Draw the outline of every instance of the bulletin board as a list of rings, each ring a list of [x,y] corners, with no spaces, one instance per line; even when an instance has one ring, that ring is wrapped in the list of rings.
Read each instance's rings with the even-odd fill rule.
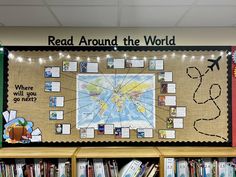
[[[229,94],[228,89],[230,85],[230,66],[229,47],[166,47],[161,48],[149,47],[123,47],[115,48],[111,47],[95,48],[38,48],[41,50],[34,50],[28,47],[16,50],[12,47],[8,47],[7,70],[8,79],[6,89],[7,95],[6,104],[8,109],[3,111],[3,139],[6,144],[51,143],[81,143],[92,142],[96,143],[107,142],[156,142],[160,143],[171,142],[225,143],[230,142],[231,132],[230,126],[231,116],[229,109]]]

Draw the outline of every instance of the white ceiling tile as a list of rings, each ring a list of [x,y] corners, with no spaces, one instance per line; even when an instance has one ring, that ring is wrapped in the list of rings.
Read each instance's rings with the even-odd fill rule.
[[[98,6],[83,7],[77,6],[51,6],[51,8],[54,13],[60,21],[64,26],[84,26],[82,27],[89,26],[87,27],[96,26],[116,26],[117,24],[117,7],[112,7],[108,6],[104,7]]]
[[[196,0],[120,0],[121,3],[119,4],[126,6],[175,6],[188,5],[192,5],[192,3]]]
[[[123,7],[122,10],[120,22],[122,27],[159,27],[174,26],[187,10],[189,8],[185,7],[131,7],[127,6],[129,7]]]
[[[58,25],[54,18],[46,7],[36,6],[0,6],[0,22],[1,22],[7,26],[54,26]]]
[[[42,0],[0,0],[0,5],[42,5],[44,4]]]
[[[236,0],[198,0],[197,3],[197,5],[236,5]]]
[[[46,0],[47,4],[52,5],[75,5],[88,6],[93,5],[91,6],[96,5],[98,6],[103,5],[108,5],[112,6],[113,5],[117,5],[118,0]]]
[[[192,9],[191,9],[181,21],[180,20],[179,26],[201,26],[231,26],[234,24],[236,24],[236,12],[235,7],[196,7]]]

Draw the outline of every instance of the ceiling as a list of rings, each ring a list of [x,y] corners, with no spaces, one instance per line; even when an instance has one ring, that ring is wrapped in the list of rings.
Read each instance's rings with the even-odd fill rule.
[[[64,26],[87,27],[229,27],[236,26],[236,0],[0,0],[0,26]]]

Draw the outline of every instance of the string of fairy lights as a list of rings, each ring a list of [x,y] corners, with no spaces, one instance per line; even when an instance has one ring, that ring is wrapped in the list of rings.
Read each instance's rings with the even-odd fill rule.
[[[33,63],[39,63],[40,65],[45,64],[48,62],[52,62],[55,60],[65,59],[72,60],[81,61],[85,61],[89,62],[94,61],[99,63],[102,59],[112,58],[112,55],[110,54],[105,55],[104,57],[98,56],[76,56],[75,58],[73,54],[73,58],[69,53],[59,52],[57,53],[59,54],[49,55],[46,57],[42,57],[34,58],[31,56],[23,56],[17,55],[17,51],[16,53],[12,52],[9,52],[8,57],[11,60],[13,60],[20,63],[26,62],[30,64]],[[170,58],[172,59],[177,58],[177,54],[174,52],[170,54],[164,54],[161,56],[153,56],[149,57],[145,56],[141,57],[134,56],[130,56],[126,53],[119,57],[126,59],[142,59],[145,61],[147,61],[147,59],[166,59]],[[204,61],[206,59],[213,59],[217,57],[216,54],[212,54],[207,56],[203,55],[199,56],[195,56],[193,55],[189,56],[184,53],[182,55],[178,56],[179,59],[179,56],[183,62],[185,59],[196,60]],[[225,52],[221,51],[219,53],[220,56],[224,56]],[[226,56],[231,55],[231,52],[227,52],[229,53],[226,53]]]

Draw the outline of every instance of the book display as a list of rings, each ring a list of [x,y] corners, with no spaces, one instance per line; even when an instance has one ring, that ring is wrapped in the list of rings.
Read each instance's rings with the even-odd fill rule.
[[[9,47],[4,49],[7,55],[4,59],[5,65],[4,72],[6,76],[4,88],[4,104],[6,109],[2,111],[3,121],[3,142],[5,146],[16,144],[62,143],[84,143],[89,142],[100,143],[108,141],[113,142],[145,142],[154,143],[203,142],[227,144],[231,142],[230,128],[231,114],[229,103],[231,99],[229,88],[231,84],[231,62],[230,47],[200,47],[176,47],[159,50],[155,48],[132,48],[124,47],[119,49],[107,48],[73,48],[69,49],[61,48],[54,49],[35,47],[31,49],[24,47],[19,48]]]
[[[210,177],[215,177],[219,176],[220,177],[224,176],[231,177],[235,177],[236,173],[235,170],[235,158],[234,158],[230,160],[226,158],[200,158],[198,159],[194,158],[190,158],[186,159],[182,158],[177,159],[171,158],[165,158],[165,170],[164,172],[166,177],[176,177],[174,176],[181,177],[205,177],[212,176]]]
[[[4,160],[0,161],[0,167],[1,165],[0,172],[0,176],[7,177],[23,176],[30,177],[39,177],[43,176],[47,177],[70,177],[71,175],[71,165],[68,159],[10,159],[12,160],[7,159],[9,160]]]
[[[230,104],[234,99],[231,94],[231,85],[234,92],[234,64],[232,58],[235,52],[229,47],[220,46],[216,47],[178,47],[157,49],[153,48],[130,48],[124,47],[119,49],[109,48],[65,48],[15,47],[5,47],[0,56],[1,78],[0,76],[1,96],[0,106],[2,110],[1,119],[2,144],[4,148],[0,149],[0,173],[1,177],[21,176],[32,177],[36,176],[49,177],[182,177],[208,177],[235,176],[235,166],[236,148],[230,147],[234,139],[232,123],[235,117]],[[202,145],[207,147],[185,147],[181,145]],[[222,147],[208,147],[217,145]]]

